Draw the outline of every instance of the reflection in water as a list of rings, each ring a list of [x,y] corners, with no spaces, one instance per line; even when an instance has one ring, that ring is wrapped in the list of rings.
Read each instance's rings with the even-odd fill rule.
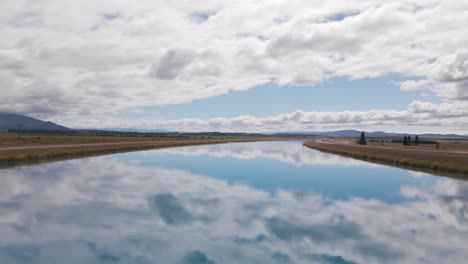
[[[343,199],[352,197],[375,198],[389,202],[399,202],[403,198],[400,193],[401,184],[425,184],[435,181],[432,177],[417,180],[413,177],[408,177],[408,171],[384,166],[324,153],[303,147],[299,142],[258,142],[256,143],[246,143],[219,145],[210,145],[195,147],[173,148],[156,151],[138,152],[131,155],[122,155],[118,156],[121,162],[141,167],[164,168],[175,168],[197,174],[225,180],[230,183],[243,183],[255,188],[274,193],[280,190],[288,190],[296,192],[312,192],[319,193],[333,199]],[[412,176],[425,174],[413,173]]]
[[[413,181],[401,181],[399,192],[402,199],[397,203],[390,203],[379,198],[354,196],[346,199],[337,199],[319,192],[305,192],[279,188],[274,193],[253,187],[247,183],[230,183],[223,179],[195,173],[176,166],[171,168],[134,164],[143,155],[157,159],[164,153],[180,159],[190,153],[189,159],[198,155],[207,156],[211,147],[192,147],[199,153],[195,154],[186,148],[75,160],[27,167],[20,170],[1,170],[0,200],[0,263],[462,263],[468,259],[468,183],[451,179],[405,173]],[[261,153],[273,153],[269,159],[286,160],[303,155],[291,151],[296,143],[280,143],[257,144],[249,145]],[[215,157],[220,165],[228,157],[233,158],[231,148],[244,148],[247,154],[249,144],[216,145]],[[360,166],[366,169],[389,174],[381,177],[393,177],[393,173],[406,172],[382,166],[377,168]],[[328,163],[327,169],[332,170],[355,162],[340,157],[336,164]],[[291,169],[303,170],[308,168],[294,168],[299,164],[313,167],[318,166],[299,158],[300,162],[288,162]],[[270,144],[286,147],[284,153],[279,153],[281,148],[269,147]],[[328,160],[334,160],[335,156],[321,153]],[[245,162],[260,162],[254,157]],[[345,169],[350,172],[358,168],[353,166]],[[364,184],[357,179],[354,184]]]
[[[162,149],[161,154],[166,153],[191,156],[209,155],[220,158],[227,157],[233,157],[239,159],[251,160],[260,158],[269,159],[292,164],[296,166],[313,165],[335,165],[340,164],[340,166],[356,166],[377,167],[382,165],[373,164],[354,159],[351,159],[336,155],[327,155],[317,151],[313,151],[302,146],[301,142],[276,142],[273,144],[270,142],[252,142],[254,143],[242,144],[204,145],[196,148],[190,147]]]

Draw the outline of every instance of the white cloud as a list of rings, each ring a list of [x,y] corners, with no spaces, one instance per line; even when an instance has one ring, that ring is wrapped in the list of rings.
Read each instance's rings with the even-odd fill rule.
[[[104,128],[117,128],[163,129],[179,131],[209,131],[242,132],[248,131],[257,132],[315,131],[320,131],[338,129],[359,129],[374,130],[380,128],[387,128],[387,130],[396,132],[416,127],[422,132],[456,132],[464,134],[468,131],[468,102],[461,101],[437,104],[427,102],[415,101],[409,105],[407,110],[402,111],[386,110],[353,111],[333,112],[308,112],[297,110],[291,113],[287,113],[261,118],[250,116],[241,116],[230,118],[162,120],[154,119],[122,119],[105,116],[97,116],[89,118],[75,120],[69,124],[65,119],[62,123],[68,125],[73,125],[77,128],[87,128],[91,127]]]
[[[401,84],[400,89],[403,91],[416,91],[431,90],[446,100],[454,101],[468,101],[468,50],[461,49],[454,52],[455,53],[440,56],[434,63],[430,65],[430,69],[426,74],[427,80],[413,81],[406,81]]]
[[[422,80],[418,81],[408,80],[410,81],[405,81],[402,83],[401,84],[400,89],[401,91],[410,92],[427,90],[431,89],[431,86],[432,82],[427,80]]]
[[[440,81],[447,82],[456,82],[466,80],[468,80],[468,50],[457,50],[455,53],[439,57],[432,68],[430,75],[433,79]]]
[[[325,78],[340,76],[353,78],[374,77],[392,73],[411,76],[427,76],[430,81],[443,82],[444,88],[437,89],[437,94],[448,100],[464,100],[468,99],[466,81],[466,52],[460,49],[468,42],[468,36],[459,32],[468,22],[467,10],[468,4],[462,1],[419,0],[403,1],[366,0],[357,2],[296,0],[260,2],[251,0],[190,2],[182,1],[90,1],[36,1],[18,0],[13,4],[3,1],[0,5],[0,92],[0,111],[12,111],[59,120],[95,115],[112,115],[119,111],[133,107],[182,103],[238,90],[244,90],[270,82],[280,84],[316,84]],[[362,114],[342,113],[341,115],[313,114],[325,119],[358,118]],[[424,83],[404,83],[402,90],[421,90]],[[208,123],[227,122],[224,118]],[[245,117],[236,121],[245,124]],[[276,122],[274,118],[266,121]]]

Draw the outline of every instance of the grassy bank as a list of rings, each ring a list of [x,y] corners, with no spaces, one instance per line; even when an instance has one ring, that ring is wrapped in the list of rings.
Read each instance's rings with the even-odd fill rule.
[[[116,134],[97,135],[67,134],[39,134],[27,133],[21,135],[21,146],[51,145],[66,144],[82,144],[105,143],[137,142],[169,141],[198,140],[202,140],[211,139],[215,140],[224,139],[236,139],[236,137],[220,137],[198,136],[189,137],[183,136],[160,135],[150,136],[142,134],[143,135],[132,136]],[[3,147],[18,146],[18,133],[0,133],[0,148]]]
[[[464,178],[468,178],[468,153],[464,153],[452,151],[438,151],[411,149],[371,146],[350,145],[334,143],[325,143],[311,141],[304,143],[305,146],[322,151],[341,155],[368,161],[415,169],[417,170],[428,171],[439,173],[445,172],[458,174]]]
[[[417,145],[405,146],[401,143],[392,143],[390,139],[375,139],[373,140],[371,139],[367,141],[367,146],[376,146],[380,147],[382,146],[387,147],[407,149],[413,149],[432,150],[436,150],[436,144],[421,144]],[[437,142],[439,143],[439,150],[444,151],[468,151],[468,140],[459,140],[437,139],[430,139],[430,141]]]
[[[184,146],[210,144],[216,144],[232,142],[243,142],[269,140],[275,140],[272,138],[240,138],[218,139],[181,139],[149,140],[138,142],[130,142],[126,140],[113,142],[101,143],[94,142],[94,139],[85,138],[83,141],[75,140],[72,144],[84,144],[79,146],[74,145],[70,146],[65,144],[59,145],[56,139],[53,143],[54,145],[41,144],[39,145],[35,144],[24,146],[28,148],[20,149],[0,149],[0,167],[9,167],[21,165],[76,158],[99,155],[142,150]],[[89,145],[91,141],[93,145]]]

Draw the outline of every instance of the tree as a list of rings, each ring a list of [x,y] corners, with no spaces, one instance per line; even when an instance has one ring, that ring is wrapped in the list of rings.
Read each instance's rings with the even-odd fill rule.
[[[366,145],[367,143],[365,136],[364,130],[363,132],[362,130],[359,142],[360,145]]]
[[[412,144],[411,140],[411,136],[408,136],[407,143],[407,145],[411,146],[410,145]]]
[[[419,145],[419,138],[417,134],[415,137],[415,145]]]

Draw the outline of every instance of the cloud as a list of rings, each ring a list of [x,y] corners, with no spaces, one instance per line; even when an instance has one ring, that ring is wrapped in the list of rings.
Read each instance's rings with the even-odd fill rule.
[[[82,119],[69,124],[62,122],[72,127],[81,128],[93,127],[102,128],[110,128],[118,126],[122,128],[161,129],[180,131],[209,131],[242,132],[248,131],[255,132],[312,131],[320,131],[338,129],[374,130],[380,128],[389,128],[393,131],[406,130],[410,127],[418,127],[422,131],[456,132],[465,134],[468,128],[468,102],[464,101],[447,102],[436,104],[430,102],[414,101],[404,111],[385,110],[351,111],[333,112],[308,112],[299,110],[289,113],[285,113],[274,116],[259,118],[252,116],[239,116],[231,118],[191,119],[180,119],[168,120],[146,119],[137,120],[121,119],[104,116]],[[447,130],[441,130],[442,126]]]
[[[32,12],[25,12],[19,14],[15,16],[10,19],[9,24],[14,27],[37,27],[41,26],[43,22],[42,18],[38,13]]]
[[[160,79],[167,80],[172,80],[176,78],[190,62],[194,60],[194,55],[192,52],[183,50],[168,50],[161,59],[158,65],[155,67],[154,72],[155,77]]]
[[[428,80],[447,83],[447,87],[438,90],[439,96],[453,100],[466,100],[466,51],[460,50],[468,41],[466,34],[460,34],[460,29],[467,24],[466,12],[467,4],[461,1],[420,0],[391,2],[380,0],[343,3],[342,1],[286,1],[260,2],[251,0],[187,2],[183,1],[160,2],[148,1],[57,1],[38,4],[25,0],[18,0],[14,6],[0,4],[0,38],[0,73],[1,109],[57,120],[102,115],[113,115],[117,112],[134,107],[183,103],[239,90],[246,90],[266,83],[300,85],[316,84],[330,77],[363,78],[381,76],[391,73],[407,76],[428,76]],[[416,90],[407,83],[402,90]],[[434,66],[428,62],[435,58]]]
[[[409,106],[409,111],[415,113],[431,113],[433,114],[438,112],[439,108],[438,106],[433,103],[429,102],[413,101]]]
[[[439,57],[434,64],[430,73],[430,75],[433,79],[444,82],[456,82],[461,81],[468,80],[468,50],[457,50],[455,53]]]
[[[430,65],[428,73],[426,75],[427,80],[413,81],[406,81],[401,84],[400,90],[405,91],[419,91],[430,90],[434,92],[440,97],[450,101],[468,101],[468,50],[462,49],[458,49],[453,53],[440,56],[435,62]]]
[[[400,89],[401,91],[410,92],[427,90],[431,89],[431,82],[427,80],[422,80],[418,81],[408,80],[410,81],[405,81],[402,83],[401,84]]]
[[[468,81],[464,80],[465,81],[461,81],[449,83],[443,83],[438,87],[434,90],[442,97],[450,100],[461,101],[468,101]]]

